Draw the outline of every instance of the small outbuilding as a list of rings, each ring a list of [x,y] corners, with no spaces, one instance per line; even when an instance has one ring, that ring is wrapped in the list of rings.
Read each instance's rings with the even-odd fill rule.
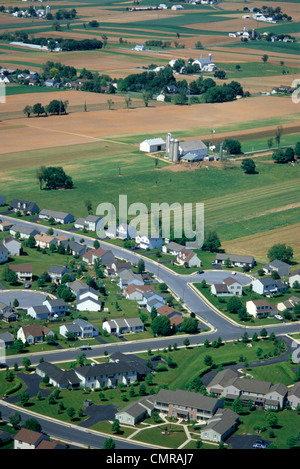
[[[152,139],[144,140],[140,145],[140,151],[149,152],[154,152],[163,151],[166,149],[166,145],[164,140],[161,138],[156,138]]]

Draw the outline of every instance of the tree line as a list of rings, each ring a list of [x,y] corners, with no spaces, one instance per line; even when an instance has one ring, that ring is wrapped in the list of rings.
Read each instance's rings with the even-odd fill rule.
[[[48,105],[44,106],[40,103],[36,103],[32,106],[28,105],[27,104],[23,110],[23,112],[28,118],[33,114],[38,117],[43,114],[46,116],[50,114],[55,115],[67,114],[66,113],[67,111],[68,101],[66,101],[56,100],[56,99],[51,101]]]

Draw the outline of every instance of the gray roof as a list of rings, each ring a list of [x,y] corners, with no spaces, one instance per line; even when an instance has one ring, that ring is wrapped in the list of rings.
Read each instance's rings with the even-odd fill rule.
[[[215,407],[218,401],[217,398],[210,397],[197,393],[183,390],[179,390],[173,391],[161,388],[155,399],[156,402],[161,402],[169,404],[171,403],[176,405],[192,407],[199,409],[204,410],[212,411]]]
[[[57,383],[61,385],[72,384],[80,384],[80,383],[76,374],[73,370],[68,370],[66,371],[61,369],[55,365],[51,363],[47,362],[43,362],[37,366],[37,369],[42,371],[42,372],[46,374]]]
[[[26,210],[31,211],[36,208],[38,210],[39,210],[38,206],[33,202],[23,200],[19,199],[15,199],[10,203],[10,207],[14,208],[15,209],[19,208],[19,204],[24,205],[25,205],[26,209]]]
[[[88,215],[85,220],[85,221],[96,222],[101,218],[98,216],[92,215]]]
[[[254,259],[254,257],[252,256],[239,255],[235,255],[223,253],[220,253],[216,254],[216,259],[223,260],[229,259],[234,262],[243,262],[252,263]]]
[[[191,152],[197,150],[201,149],[205,149],[208,147],[200,140],[192,140],[190,141],[180,142],[179,144],[179,148],[185,151]]]
[[[61,274],[65,272],[65,271],[69,272],[69,269],[65,266],[51,265],[48,270],[48,273]]]
[[[8,332],[4,332],[6,333],[1,333],[0,336],[0,341],[3,341],[4,343],[9,342],[13,342],[14,340],[14,338],[12,334]]]
[[[48,209],[44,209],[40,211],[40,215],[44,215],[48,217],[58,218],[62,218],[63,219],[70,215],[69,213],[58,211],[56,211]]]
[[[76,293],[80,290],[87,288],[87,285],[84,283],[78,280],[76,280],[72,282],[67,282],[67,286],[74,292]]]
[[[7,250],[6,246],[4,246],[1,242],[0,245],[0,252],[4,252],[8,253],[8,248]]]
[[[204,431],[211,429],[215,431],[217,433],[221,435],[225,434],[230,428],[236,424],[239,418],[238,414],[234,412],[230,409],[226,408],[227,409],[218,409],[218,410],[214,416],[208,423],[203,430]]]
[[[53,299],[45,300],[49,302],[50,306],[55,307],[62,306],[66,306],[66,304],[64,300],[60,298],[55,298],[57,299]]]
[[[29,235],[36,234],[40,232],[37,229],[29,227],[29,226],[18,225],[14,225],[11,227],[11,231],[22,233]]]

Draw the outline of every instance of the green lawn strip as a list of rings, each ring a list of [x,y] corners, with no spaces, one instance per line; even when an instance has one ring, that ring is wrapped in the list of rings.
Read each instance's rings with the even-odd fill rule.
[[[187,438],[186,434],[182,426],[178,425],[164,423],[164,424],[143,430],[142,430],[134,436],[134,440],[139,441],[158,446],[175,449],[179,447]]]
[[[299,43],[283,42],[275,42],[275,43],[264,41],[251,41],[247,42],[243,42],[233,43],[226,44],[226,47],[231,48],[235,48],[235,47],[262,51],[266,51],[270,54],[274,53],[275,54],[282,54],[282,55],[286,54],[299,55]],[[291,30],[289,31],[285,31],[288,35],[288,33],[292,34],[297,31],[297,25],[292,28],[286,28]],[[280,31],[275,31],[278,33]]]
[[[217,297],[210,292],[210,286],[203,287],[200,283],[194,283],[194,287],[213,305],[230,319],[240,324],[247,324],[250,326],[260,326],[264,327],[268,325],[280,323],[275,318],[271,317],[256,319],[253,317],[249,320],[245,322],[240,320],[237,314],[232,314],[227,311],[227,304],[231,297]],[[289,287],[287,292],[275,294],[271,297],[267,299],[270,304],[277,304],[288,300],[292,296],[299,296],[299,291]],[[250,287],[243,287],[243,296],[239,297],[241,301],[243,306],[246,306],[246,302],[261,299],[265,297],[256,293],[252,291]],[[293,316],[294,322],[297,318]]]
[[[233,79],[239,81],[239,79],[251,77],[275,76],[287,74],[293,75],[299,73],[299,68],[286,66],[287,65],[279,65],[270,63],[254,62],[250,62],[246,63],[237,64],[241,66],[237,71],[236,67],[237,63],[216,63],[218,69],[224,70],[226,73],[226,79],[224,82],[225,84],[227,80],[231,80]]]
[[[263,381],[268,381],[272,382],[276,381],[276,382],[284,384],[287,386],[291,386],[295,379],[295,374],[292,368],[295,369],[296,365],[294,364],[292,365],[286,362],[279,363],[268,365],[244,369],[243,371],[249,375],[250,375],[252,379]]]

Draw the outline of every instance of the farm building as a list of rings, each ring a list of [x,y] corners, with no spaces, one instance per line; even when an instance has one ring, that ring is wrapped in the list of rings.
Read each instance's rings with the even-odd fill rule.
[[[166,149],[166,145],[164,140],[161,138],[156,138],[152,139],[144,140],[140,145],[140,151],[151,152],[163,151]]]
[[[179,144],[179,154],[181,159],[185,158],[186,161],[190,161],[203,160],[207,155],[207,146],[200,140],[193,140],[189,141],[181,142]]]
[[[209,71],[214,71],[216,68],[215,64],[212,61],[212,54],[208,54],[208,58],[203,58],[201,53],[199,58],[192,62],[194,63],[191,64],[195,65],[199,65],[200,70]]]

